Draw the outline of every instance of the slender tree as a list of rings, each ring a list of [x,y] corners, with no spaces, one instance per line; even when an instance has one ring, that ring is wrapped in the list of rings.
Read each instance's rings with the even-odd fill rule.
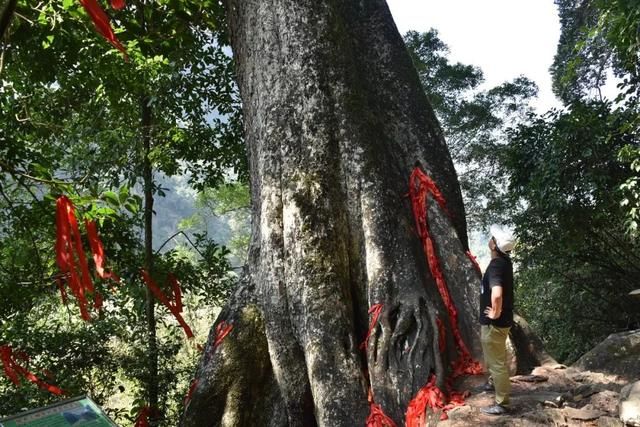
[[[419,390],[435,375],[437,385],[443,389],[458,351],[452,332],[455,321],[439,293],[417,232],[409,198],[409,177],[417,161],[446,198],[446,210],[428,195],[428,224],[435,243],[435,252],[457,309],[459,326],[466,343],[477,355],[478,341],[474,329],[478,277],[468,256],[465,215],[456,174],[439,126],[384,0],[348,2],[229,0],[226,4],[244,111],[246,144],[249,154],[252,202],[252,232],[247,273],[213,327],[182,419],[182,426],[227,425],[362,426],[369,414],[368,387],[374,400],[397,424],[404,420],[406,409]],[[369,331],[368,308],[383,307],[363,351],[358,348]],[[220,332],[227,323],[234,327],[222,341]]]

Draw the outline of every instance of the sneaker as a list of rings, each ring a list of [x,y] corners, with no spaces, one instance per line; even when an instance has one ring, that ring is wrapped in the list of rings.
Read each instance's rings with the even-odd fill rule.
[[[479,386],[474,387],[472,390],[477,393],[486,392],[494,392],[495,390],[493,383],[489,382],[487,382]]]
[[[495,388],[493,383],[491,382],[486,382],[485,384],[481,386],[481,390],[487,392],[491,392],[495,391]]]
[[[508,408],[502,405],[497,404],[490,406],[481,408],[480,411],[485,414],[490,415],[503,415],[507,413],[508,412]]]

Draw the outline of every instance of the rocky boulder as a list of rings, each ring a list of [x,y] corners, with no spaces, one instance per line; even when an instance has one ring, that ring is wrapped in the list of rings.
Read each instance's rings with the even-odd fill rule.
[[[508,347],[511,374],[528,374],[536,367],[550,364],[553,365],[557,363],[546,351],[541,340],[531,328],[526,320],[518,315],[514,313],[514,324],[510,332]]]
[[[628,385],[623,388],[620,394],[620,417],[621,421],[630,426],[640,426],[640,381]]]
[[[602,342],[581,357],[573,366],[580,369],[618,375],[629,381],[636,381],[640,376],[640,328],[639,330],[629,331],[613,334],[608,337]]]

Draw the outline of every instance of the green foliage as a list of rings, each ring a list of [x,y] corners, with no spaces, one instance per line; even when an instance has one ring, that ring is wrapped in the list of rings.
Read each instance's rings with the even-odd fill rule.
[[[250,197],[248,184],[241,182],[232,182],[216,188],[206,188],[198,194],[196,202],[197,213],[181,222],[181,227],[186,230],[203,230],[205,223],[205,218],[213,215],[225,217],[231,230],[231,237],[227,245],[230,251],[232,264],[240,266],[246,263],[250,236],[249,226],[250,216]]]
[[[510,211],[519,239],[517,256],[519,261],[518,294],[522,312],[541,333],[556,356],[562,360],[573,361],[612,331],[640,327],[640,305],[626,297],[640,279],[640,243],[625,234],[624,211],[620,209],[616,188],[629,177],[630,172],[615,154],[629,142],[629,136],[615,132],[629,118],[606,102],[574,103],[571,109],[563,112],[553,111],[511,131],[511,142],[503,151],[503,165],[509,180]]]
[[[587,99],[595,92],[601,96],[601,89],[606,80],[607,71],[611,70],[619,82],[617,86],[619,90],[616,100],[618,110],[625,110],[628,119],[614,132],[636,136],[619,154],[621,160],[629,163],[633,175],[619,187],[623,195],[621,202],[627,213],[627,232],[637,237],[639,204],[637,183],[640,178],[640,172],[633,166],[639,147],[637,137],[640,127],[640,62],[637,55],[640,50],[640,5],[635,0],[590,0],[578,2],[573,0],[555,0],[559,8],[562,27],[562,33],[552,71],[555,92],[568,104],[575,101]]]
[[[55,381],[73,394],[90,391],[100,404],[106,404],[119,423],[132,420],[145,395],[144,384],[148,381],[144,299],[146,292],[138,274],[144,258],[140,235],[142,221],[141,172],[145,157],[142,145],[143,135],[150,135],[151,149],[149,156],[155,171],[166,175],[187,174],[194,188],[220,185],[230,173],[244,180],[247,170],[241,131],[240,101],[233,78],[233,65],[228,53],[224,16],[218,1],[189,1],[129,2],[123,11],[109,11],[117,34],[129,52],[128,62],[99,35],[77,1],[51,0],[38,3],[18,1],[17,14],[2,45],[3,65],[0,77],[0,205],[0,343],[9,343],[31,355],[34,367],[55,371]],[[55,283],[55,200],[61,193],[70,196],[78,209],[79,218],[97,220],[107,256],[108,267],[124,279],[114,293],[98,279],[97,285],[105,296],[106,311],[89,324],[78,321],[78,310],[72,297],[69,306],[63,308]],[[189,235],[190,244],[156,252],[157,282],[163,286],[169,270],[179,278],[189,302],[210,304],[222,302],[233,280],[227,260],[229,251],[202,235]],[[158,306],[161,410],[165,410],[163,425],[175,425],[179,409],[197,354],[180,355],[185,345],[182,333],[165,309]],[[0,377],[0,413],[7,414],[50,402],[53,397],[29,384],[17,389]],[[142,127],[142,109],[151,110],[151,127]],[[172,195],[156,184],[155,196]]]
[[[470,226],[482,228],[490,221],[496,221],[495,214],[503,212],[502,201],[505,179],[501,174],[499,152],[507,140],[506,129],[526,120],[531,109],[528,103],[537,93],[537,87],[532,81],[522,76],[487,90],[479,89],[484,77],[481,70],[473,66],[450,62],[447,57],[448,49],[445,43],[439,39],[437,31],[433,29],[425,33],[408,32],[404,39],[426,93],[442,126],[449,149],[457,168]]]

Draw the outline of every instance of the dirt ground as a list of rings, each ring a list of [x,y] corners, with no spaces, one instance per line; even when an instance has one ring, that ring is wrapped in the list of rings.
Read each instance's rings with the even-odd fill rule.
[[[452,409],[448,414],[450,419],[440,422],[436,413],[426,425],[433,426],[580,426],[617,427],[623,426],[618,417],[618,400],[620,391],[628,382],[617,376],[578,370],[560,365],[551,365],[537,368],[528,375],[511,377],[512,391],[510,412],[502,416],[491,416],[482,414],[479,408],[493,404],[493,393],[479,391],[480,386],[486,381],[482,376],[467,377],[456,387],[461,390],[468,390],[472,393],[466,400],[465,405]]]

